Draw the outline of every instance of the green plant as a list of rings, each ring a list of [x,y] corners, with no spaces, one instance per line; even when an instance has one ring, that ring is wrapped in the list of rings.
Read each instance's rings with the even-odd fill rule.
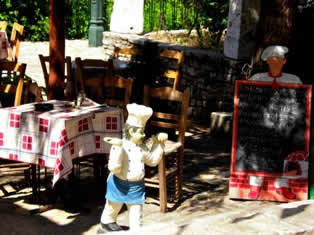
[[[196,29],[202,42],[202,29],[206,29],[213,34],[214,39],[218,44],[222,33],[227,24],[227,17],[229,0],[145,0],[144,11],[144,31],[147,32],[159,30],[186,29]],[[0,0],[0,20],[6,20],[9,24],[7,29],[9,33],[14,21],[24,25],[24,32],[23,36],[24,40],[37,41],[46,41],[49,37],[49,0]],[[88,37],[88,30],[90,19],[90,8],[91,0],[65,0],[65,22],[66,38],[71,39],[80,39]],[[109,30],[110,18],[114,0],[103,0],[104,8],[104,14],[103,18],[105,30]]]
[[[71,39],[80,39],[85,38],[85,40],[88,36],[88,30],[90,18],[90,0],[66,0],[65,3],[65,18],[66,38]]]
[[[227,26],[228,16],[229,0],[183,0],[185,7],[190,8],[194,8],[195,12],[193,19],[189,22],[190,26],[190,33],[194,29],[196,29],[200,38],[203,36],[201,29],[203,28],[207,30],[212,33],[213,41],[215,41],[218,46],[224,30]]]
[[[0,0],[1,12],[0,16],[0,20],[4,20],[8,21],[8,28],[7,30],[9,33],[12,28],[14,21],[24,25],[24,29],[23,38],[27,40],[37,41],[42,40],[47,40],[49,34],[48,7],[48,0],[30,0],[26,1],[6,0]]]

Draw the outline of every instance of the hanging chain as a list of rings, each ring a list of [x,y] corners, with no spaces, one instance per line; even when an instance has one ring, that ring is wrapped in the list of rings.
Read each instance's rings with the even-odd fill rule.
[[[242,68],[241,75],[241,79],[244,80],[248,80],[250,78],[253,67],[253,56],[251,59],[251,63],[249,64],[250,63],[245,63]]]

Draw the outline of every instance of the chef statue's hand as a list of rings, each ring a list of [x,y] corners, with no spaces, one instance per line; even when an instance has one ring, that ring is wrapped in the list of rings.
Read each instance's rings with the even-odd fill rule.
[[[157,134],[157,138],[158,142],[163,143],[168,140],[168,134],[166,133],[162,132]]]
[[[109,137],[104,137],[104,141],[107,143],[112,144],[110,145],[121,146],[122,144],[122,139]]]

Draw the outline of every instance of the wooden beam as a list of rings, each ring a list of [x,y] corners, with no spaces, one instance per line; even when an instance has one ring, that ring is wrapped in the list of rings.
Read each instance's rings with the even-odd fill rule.
[[[49,19],[50,27],[49,38],[50,46],[49,50],[50,62],[50,66],[48,86],[48,99],[60,99],[58,100],[64,99],[64,86],[65,54],[65,35],[64,10],[65,0],[49,0]]]

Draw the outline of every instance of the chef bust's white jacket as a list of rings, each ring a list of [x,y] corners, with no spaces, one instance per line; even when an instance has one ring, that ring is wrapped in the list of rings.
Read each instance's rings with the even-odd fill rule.
[[[151,150],[144,145],[146,144],[137,145],[130,141],[123,138],[122,145],[113,145],[111,148],[109,158],[108,168],[114,175],[123,180],[132,181],[139,181],[143,179],[145,174],[144,164],[151,166],[157,166],[163,155],[164,144],[158,143],[154,143]]]

